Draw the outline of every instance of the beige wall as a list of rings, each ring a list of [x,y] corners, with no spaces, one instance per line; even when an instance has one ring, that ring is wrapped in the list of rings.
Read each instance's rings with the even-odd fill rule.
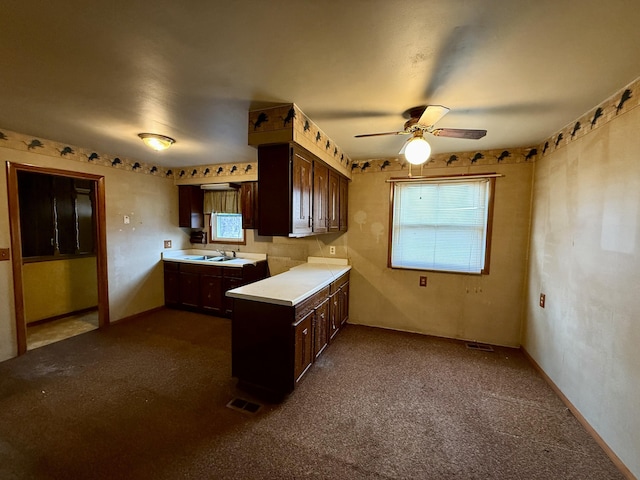
[[[524,347],[633,473],[640,477],[640,330],[640,163],[637,156],[640,151],[640,107],[617,116],[580,138],[544,157],[536,163],[534,183],[529,289],[526,300],[526,328],[523,340]],[[546,309],[537,306],[540,292],[546,293]]]
[[[377,171],[353,175],[349,191],[349,214],[348,253],[352,264],[351,287],[350,323],[360,324],[509,346],[520,346],[522,310],[529,222],[531,182],[533,167],[531,162],[497,164],[481,166],[429,168],[424,175],[444,175],[466,173],[495,172],[505,174],[496,183],[490,274],[481,276],[407,270],[394,270],[387,268],[389,205],[390,185],[384,181],[391,176],[406,176],[406,172]],[[428,277],[427,288],[418,286],[421,274]]]
[[[28,263],[23,265],[23,284],[25,311],[26,323],[98,306],[97,285],[97,266],[95,257],[82,257],[78,258]]]
[[[188,247],[188,235],[178,227],[178,193],[172,179],[124,170],[116,167],[100,166],[54,156],[0,147],[0,159],[3,163],[0,173],[0,247],[10,247],[5,161],[25,163],[41,166],[104,175],[106,188],[106,217],[109,295],[111,322],[128,316],[163,305],[163,277],[160,257],[165,239],[171,239],[175,248]],[[0,262],[0,361],[17,355],[11,262]],[[128,215],[132,222],[126,226],[123,222],[123,215]]]

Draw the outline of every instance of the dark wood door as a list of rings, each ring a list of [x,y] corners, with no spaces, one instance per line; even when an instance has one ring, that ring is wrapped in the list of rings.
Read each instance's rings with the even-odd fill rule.
[[[179,226],[187,228],[203,228],[204,226],[203,205],[204,197],[202,189],[198,186],[184,185],[179,185]]]
[[[335,232],[340,230],[340,204],[339,200],[340,190],[340,175],[332,169],[329,173],[328,194],[328,220],[329,224],[328,229],[331,232]]]
[[[348,187],[349,181],[347,178],[340,176],[339,181],[339,231],[347,231],[348,227],[347,216],[348,218]]]
[[[349,317],[349,284],[347,281],[341,288],[339,293],[341,297],[340,304],[340,322],[343,326],[347,321]]]
[[[182,305],[192,307],[200,307],[200,295],[199,274],[195,273],[181,271],[179,275],[179,280],[180,302]]]
[[[164,295],[165,305],[170,306],[175,306],[179,304],[179,299],[180,295],[179,288],[179,272],[165,269],[164,274]]]
[[[333,338],[337,333],[340,327],[341,300],[340,290],[339,290],[330,296],[330,307],[328,326],[328,333],[329,339],[333,339]]]
[[[313,231],[312,218],[311,220],[313,197],[313,161],[305,156],[299,149],[294,148],[292,162],[292,209],[291,213],[292,223],[292,234],[299,235],[311,234]],[[282,212],[283,215],[288,212]]]
[[[258,228],[258,221],[257,217],[258,213],[258,182],[242,182],[240,191],[242,214],[242,229],[254,229]]]
[[[327,166],[319,161],[315,161],[313,175],[313,233],[326,233],[329,228],[329,170]]]
[[[299,381],[303,374],[312,363],[313,359],[312,328],[312,319],[315,311],[312,311],[294,326],[295,345],[294,362],[294,377],[296,382]]]
[[[226,291],[242,286],[243,282],[242,278],[232,277],[224,277],[223,280],[223,295],[224,315],[228,317],[232,317],[233,313],[234,299],[225,295]]]
[[[330,311],[330,303],[328,298],[315,309],[313,327],[314,358],[317,358],[328,344],[328,323]]]
[[[200,278],[202,308],[214,314],[220,314],[223,312],[224,302],[222,282],[222,276],[203,274]]]

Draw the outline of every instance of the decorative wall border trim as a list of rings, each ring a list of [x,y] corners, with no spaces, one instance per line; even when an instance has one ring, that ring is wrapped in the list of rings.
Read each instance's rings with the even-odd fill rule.
[[[538,155],[538,149],[534,147],[499,149],[491,150],[440,154],[432,155],[430,161],[422,166],[422,171],[434,168],[483,165],[530,163],[534,162]],[[401,157],[387,158],[354,161],[351,166],[352,174],[367,173],[385,171],[408,171],[410,165],[402,156]],[[420,176],[421,166],[411,166],[412,174]]]
[[[0,129],[0,147],[44,155],[49,157],[70,159],[84,163],[108,167],[165,178],[173,179],[176,184],[198,183],[198,180],[233,181],[244,181],[257,179],[257,162],[248,162],[185,167],[163,167],[137,161],[132,159],[100,153],[93,150],[44,139],[3,129]]]
[[[628,112],[640,105],[640,78],[638,78],[612,95],[604,101],[542,142],[537,148],[541,156],[545,156],[557,150],[603,126],[615,119],[619,115]]]

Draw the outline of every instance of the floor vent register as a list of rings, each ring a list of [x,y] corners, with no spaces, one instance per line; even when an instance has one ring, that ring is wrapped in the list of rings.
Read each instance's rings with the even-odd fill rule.
[[[231,409],[245,413],[254,414],[258,412],[262,407],[260,404],[239,398],[235,398],[229,402],[226,406]]]
[[[489,345],[475,342],[467,342],[466,344],[466,348],[468,349],[481,351],[488,352],[494,352],[493,348]]]

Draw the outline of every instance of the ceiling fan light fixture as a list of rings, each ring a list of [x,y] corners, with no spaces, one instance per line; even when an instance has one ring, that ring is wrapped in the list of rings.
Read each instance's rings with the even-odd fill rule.
[[[157,134],[149,133],[140,133],[138,135],[145,144],[149,147],[157,151],[167,150],[175,141],[173,138],[166,136]]]
[[[416,135],[415,137],[409,140],[404,150],[405,157],[408,162],[414,165],[420,165],[428,161],[431,153],[431,147],[427,141],[420,135]]]

